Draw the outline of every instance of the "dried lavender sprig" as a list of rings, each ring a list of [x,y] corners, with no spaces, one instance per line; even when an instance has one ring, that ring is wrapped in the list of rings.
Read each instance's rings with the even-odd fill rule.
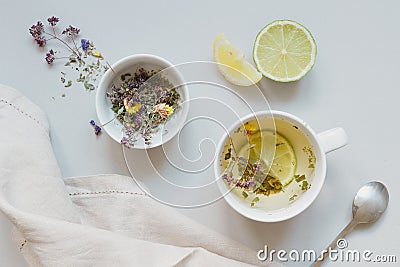
[[[87,90],[92,90],[96,87],[88,81],[95,82],[101,74],[111,67],[110,66],[107,61],[106,65],[100,64],[99,59],[103,59],[102,55],[95,48],[92,42],[85,39],[81,39],[81,46],[77,45],[76,39],[80,33],[80,29],[71,25],[64,29],[61,34],[66,35],[67,41],[60,37],[56,32],[55,28],[60,20],[58,17],[52,16],[47,19],[47,21],[52,31],[47,31],[41,21],[39,21],[30,27],[29,32],[31,34],[38,46],[43,47],[47,45],[48,41],[53,40],[57,40],[67,48],[72,54],[68,57],[56,56],[57,51],[50,49],[46,54],[45,61],[46,59],[47,64],[52,64],[56,60],[68,58],[68,60],[65,66],[71,66],[75,71],[80,72],[79,78],[75,81],[82,82],[84,86]],[[62,75],[61,80],[65,87],[68,87],[72,85],[72,80],[65,80],[65,74]],[[88,55],[92,56],[98,60],[97,62],[86,63],[83,59]]]

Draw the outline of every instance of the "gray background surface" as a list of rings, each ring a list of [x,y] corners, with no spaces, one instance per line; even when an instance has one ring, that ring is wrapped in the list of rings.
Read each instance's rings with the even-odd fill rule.
[[[83,36],[95,41],[110,63],[134,53],[149,53],[161,56],[175,63],[197,60],[212,60],[212,41],[219,32],[223,32],[250,60],[253,41],[258,31],[266,24],[276,19],[291,19],[302,23],[314,34],[318,47],[317,61],[312,72],[299,82],[288,84],[281,84],[262,79],[263,91],[272,108],[293,113],[307,121],[317,132],[341,125],[348,133],[350,143],[347,147],[328,155],[328,172],[326,182],[318,198],[306,211],[292,219],[281,223],[260,223],[251,221],[239,215],[223,201],[203,208],[180,211],[200,223],[258,250],[266,244],[271,249],[314,249],[318,251],[324,248],[351,218],[351,202],[357,189],[369,180],[382,180],[388,187],[391,198],[389,208],[381,220],[371,226],[359,227],[348,237],[349,249],[369,249],[376,254],[395,254],[400,262],[400,206],[399,154],[399,86],[400,38],[398,14],[400,6],[398,1],[198,1],[39,1],[0,1],[0,82],[14,87],[20,90],[47,113],[51,124],[51,134],[55,152],[64,176],[77,176],[101,173],[129,174],[124,164],[120,146],[104,134],[98,139],[93,137],[88,121],[96,117],[94,92],[85,92],[78,84],[66,90],[60,85],[58,73],[63,67],[49,68],[44,61],[44,53],[33,44],[27,29],[39,19],[43,20],[53,14],[61,17],[63,25],[70,24],[81,27]],[[0,213],[0,266],[26,266],[11,238],[9,222]],[[382,264],[378,266],[395,266],[396,264]],[[295,267],[304,264],[288,263]],[[61,98],[62,93],[68,94],[65,98]]]

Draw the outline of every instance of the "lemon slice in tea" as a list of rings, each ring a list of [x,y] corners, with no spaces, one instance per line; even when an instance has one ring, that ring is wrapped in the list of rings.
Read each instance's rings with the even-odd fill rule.
[[[262,165],[266,172],[271,176],[278,179],[284,187],[293,181],[296,170],[297,161],[296,158],[295,153],[291,145],[287,139],[278,133],[271,131],[259,131],[248,136],[250,147],[249,151],[249,162],[253,163],[259,160],[263,163]],[[273,146],[275,146],[275,151],[273,151]]]
[[[287,20],[278,20],[266,25],[258,34],[255,41],[253,51],[253,58],[258,70],[266,77],[279,82],[290,82],[298,80],[305,76],[312,68],[315,62],[317,51],[317,47],[313,37],[310,32],[303,26],[296,22]]]
[[[261,73],[243,57],[245,55],[235,48],[228,40],[222,32],[215,38],[213,46],[214,59],[217,64],[218,69],[225,79],[234,84],[241,86],[249,86],[258,82],[262,77]]]

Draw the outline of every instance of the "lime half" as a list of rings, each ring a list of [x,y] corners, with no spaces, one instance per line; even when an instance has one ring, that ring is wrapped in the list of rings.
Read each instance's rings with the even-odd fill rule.
[[[305,76],[312,68],[315,62],[317,51],[317,46],[310,32],[303,26],[296,22],[287,20],[277,20],[264,27],[258,34],[255,41],[253,51],[253,58],[257,68],[264,76],[279,82],[289,82],[298,80]]]

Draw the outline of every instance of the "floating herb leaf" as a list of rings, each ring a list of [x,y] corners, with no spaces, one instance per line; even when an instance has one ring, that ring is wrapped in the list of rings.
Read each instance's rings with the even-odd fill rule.
[[[251,204],[252,208],[254,206],[256,202],[258,202],[260,200],[259,197],[255,197],[252,201]]]
[[[306,177],[303,173],[303,175],[295,175],[294,177],[296,182],[299,183],[307,178]]]
[[[230,147],[225,155],[224,159],[227,160],[231,158],[231,149]]]
[[[309,184],[305,179],[303,182],[302,180],[301,188],[304,192],[305,191],[309,189],[310,188]]]
[[[308,168],[315,168],[316,158],[312,149],[310,148],[312,147],[303,147],[302,151],[306,154],[308,158],[308,162],[309,164]]]
[[[272,177],[274,176],[267,175],[264,179],[261,184],[259,184],[257,188],[253,191],[257,194],[263,194],[267,196],[268,196],[272,193],[277,193],[283,191],[283,186],[279,179]]]

